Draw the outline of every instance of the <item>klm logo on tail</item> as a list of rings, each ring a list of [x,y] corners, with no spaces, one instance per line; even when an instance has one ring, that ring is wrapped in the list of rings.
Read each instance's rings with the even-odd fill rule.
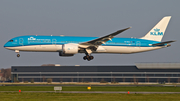
[[[150,32],[150,35],[159,36],[163,36],[163,32],[160,32],[160,29],[156,29],[158,28],[154,29],[154,32]]]

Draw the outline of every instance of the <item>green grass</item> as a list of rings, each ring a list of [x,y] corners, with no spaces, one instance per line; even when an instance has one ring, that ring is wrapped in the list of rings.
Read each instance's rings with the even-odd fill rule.
[[[179,101],[180,97],[180,94],[77,94],[59,93],[20,93],[16,92],[18,93],[0,93],[0,97],[1,101]]]
[[[16,92],[1,92],[0,95],[0,101],[44,101],[179,101],[180,97],[180,94],[87,94],[59,93],[36,93],[20,92],[22,93]],[[93,85],[91,91],[134,91],[139,92],[137,91],[158,92],[180,92],[180,87],[153,87],[149,86],[133,87],[119,87],[121,86],[113,87],[108,87],[110,86],[102,87],[95,87]],[[17,91],[20,89],[23,91],[53,91],[54,86],[0,86],[0,91]],[[87,88],[88,87],[82,86],[77,86],[79,87],[73,86],[63,86],[63,91],[88,91]]]
[[[137,91],[157,92],[180,92],[180,87],[158,87],[148,86],[144,86],[134,87],[136,86],[130,87],[124,87],[116,86],[118,87],[112,86],[114,87],[106,86],[101,87],[93,86],[91,87],[93,88],[89,91],[134,91],[139,92]],[[52,86],[0,86],[0,91],[18,91],[19,89],[23,91],[54,91],[54,87]],[[63,90],[61,91],[88,91],[90,90],[87,90],[87,87],[83,86],[63,86],[62,88]]]

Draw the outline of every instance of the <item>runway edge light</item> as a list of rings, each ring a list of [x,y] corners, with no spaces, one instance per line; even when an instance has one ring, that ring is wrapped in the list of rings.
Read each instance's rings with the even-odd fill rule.
[[[86,88],[89,90],[91,90],[91,86],[90,86]]]

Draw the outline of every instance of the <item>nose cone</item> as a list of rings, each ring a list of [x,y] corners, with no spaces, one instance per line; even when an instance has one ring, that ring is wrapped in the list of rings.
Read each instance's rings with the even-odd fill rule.
[[[10,42],[6,42],[8,43],[4,44],[4,48],[5,48],[9,50],[14,50],[13,44]]]
[[[11,47],[11,45],[8,41],[5,45],[4,43],[4,48],[9,49],[8,47]]]
[[[8,44],[9,43],[5,43],[4,45],[4,49],[5,47],[7,50]]]
[[[5,48],[9,45],[6,44],[8,43],[4,44],[4,48]]]

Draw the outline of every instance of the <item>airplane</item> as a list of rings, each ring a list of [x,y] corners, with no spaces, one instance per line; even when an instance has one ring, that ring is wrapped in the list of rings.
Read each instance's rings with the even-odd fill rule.
[[[138,38],[113,38],[117,35],[131,28],[132,27],[130,27],[123,29],[102,37],[94,37],[74,36],[66,36],[62,35],[56,36],[49,35],[51,36],[34,35],[20,36],[10,39],[4,46],[6,49],[13,50],[17,53],[17,57],[20,57],[19,51],[43,52],[58,52],[60,57],[61,56],[67,57],[72,56],[78,53],[85,53],[85,56],[82,58],[89,61],[95,58],[91,54],[98,53],[104,53],[123,54],[127,54],[143,52],[159,49],[171,46],[169,43],[174,42],[176,41],[171,41],[161,42],[168,24],[171,18],[171,16],[166,16],[159,21],[144,37]]]

